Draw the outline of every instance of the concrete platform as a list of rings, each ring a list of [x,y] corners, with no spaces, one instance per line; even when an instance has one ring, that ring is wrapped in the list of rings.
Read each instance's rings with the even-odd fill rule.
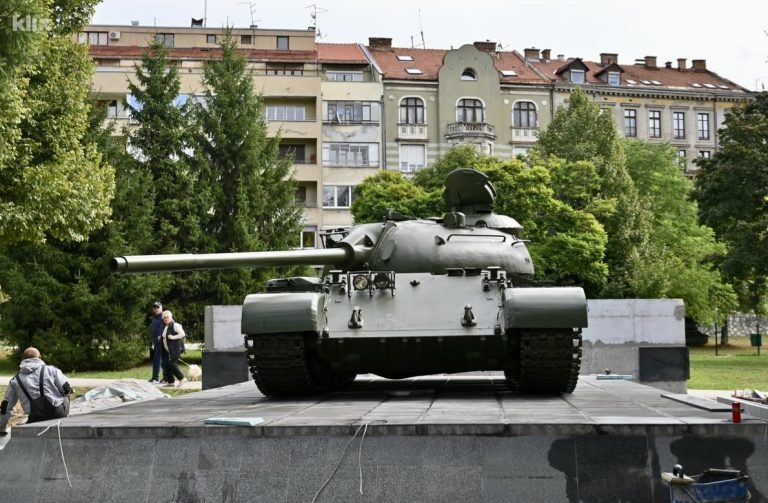
[[[321,397],[286,400],[265,399],[251,382],[62,419],[59,442],[56,426],[38,436],[53,421],[14,428],[11,441],[0,454],[0,495],[13,495],[16,501],[115,501],[340,502],[399,501],[440,502],[553,501],[558,502],[669,501],[668,489],[659,476],[679,462],[690,475],[708,468],[741,468],[750,476],[752,501],[765,501],[768,493],[768,422],[745,415],[742,424],[731,424],[729,412],[713,412],[661,397],[665,391],[622,380],[600,380],[584,375],[574,393],[561,397],[516,396],[507,391],[499,377],[433,377],[396,381],[360,378],[349,390]],[[263,418],[262,424],[250,427],[204,425],[206,417]]]

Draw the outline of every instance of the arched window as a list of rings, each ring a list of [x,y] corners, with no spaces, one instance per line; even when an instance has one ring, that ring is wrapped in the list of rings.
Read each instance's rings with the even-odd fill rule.
[[[479,123],[484,122],[484,109],[482,101],[478,99],[473,99],[467,98],[465,99],[459,99],[457,106],[457,122],[472,123]]]
[[[407,98],[403,98],[400,103],[400,118],[399,120],[400,124],[425,124],[425,117],[424,113],[425,109],[424,103],[422,99],[417,97],[409,97]]]
[[[470,80],[472,81],[477,80],[477,75],[474,69],[470,68],[465,68],[467,69],[464,69],[461,76],[461,80]]]
[[[513,123],[515,127],[528,128],[533,128],[537,127],[537,113],[535,105],[533,102],[525,101],[515,102],[513,109]]]

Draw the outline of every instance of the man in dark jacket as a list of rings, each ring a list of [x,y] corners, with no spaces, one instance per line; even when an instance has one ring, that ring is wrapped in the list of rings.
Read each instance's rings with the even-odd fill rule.
[[[165,360],[167,354],[163,349],[163,341],[162,334],[164,329],[164,325],[162,317],[163,307],[160,302],[153,303],[153,314],[150,325],[152,362],[153,366],[151,379],[148,381],[153,384],[158,383],[160,370],[162,367],[163,373],[163,381],[168,383]]]
[[[38,350],[32,346],[24,351],[19,373],[10,382],[4,399],[0,405],[0,434],[7,434],[6,427],[17,401],[21,401],[24,412],[29,415],[28,423],[64,417],[69,414],[69,395],[72,389],[66,377],[58,368],[45,365]],[[41,387],[43,392],[41,396]]]

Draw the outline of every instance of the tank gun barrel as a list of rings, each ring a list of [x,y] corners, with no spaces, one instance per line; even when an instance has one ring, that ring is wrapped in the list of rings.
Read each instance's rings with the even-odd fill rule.
[[[114,257],[109,264],[112,272],[127,273],[172,272],[197,270],[304,265],[337,265],[341,267],[354,265],[364,262],[370,253],[370,249],[348,246],[338,248],[279,251],[197,254],[142,255]]]

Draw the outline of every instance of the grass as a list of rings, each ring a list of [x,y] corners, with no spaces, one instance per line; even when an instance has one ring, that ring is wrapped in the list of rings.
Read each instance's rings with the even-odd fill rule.
[[[713,338],[706,346],[690,348],[690,357],[691,377],[687,384],[689,389],[710,389],[721,390],[754,389],[768,392],[768,347],[762,346],[760,356],[757,355],[757,348],[751,346],[749,337],[730,337],[728,347],[718,346],[718,356],[715,355],[715,347]]]

